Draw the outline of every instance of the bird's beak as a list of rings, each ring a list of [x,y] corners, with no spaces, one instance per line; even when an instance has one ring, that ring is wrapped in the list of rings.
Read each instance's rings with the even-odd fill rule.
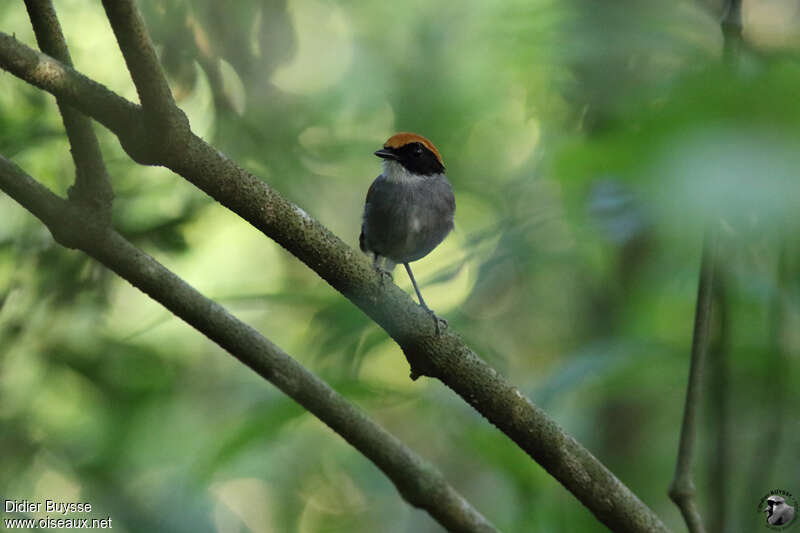
[[[393,160],[397,160],[397,155],[392,151],[383,147],[382,149],[375,151],[374,154],[379,157],[385,159]]]

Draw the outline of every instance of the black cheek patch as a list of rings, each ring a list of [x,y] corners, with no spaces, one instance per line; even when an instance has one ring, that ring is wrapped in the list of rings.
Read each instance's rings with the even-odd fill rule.
[[[439,161],[435,154],[425,147],[420,143],[410,143],[397,150],[400,163],[412,173],[423,175],[430,175],[444,172],[444,167]],[[422,152],[418,153],[421,148]]]

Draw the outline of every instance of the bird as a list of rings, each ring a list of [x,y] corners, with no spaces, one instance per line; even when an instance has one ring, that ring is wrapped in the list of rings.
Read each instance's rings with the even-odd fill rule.
[[[430,140],[416,133],[402,132],[392,135],[374,155],[383,159],[383,171],[372,183],[367,192],[359,241],[361,251],[373,255],[373,266],[383,276],[391,277],[396,264],[403,264],[415,290],[421,307],[433,317],[436,335],[440,335],[440,323],[447,328],[447,322],[435,314],[425,303],[409,264],[424,257],[440,244],[454,227],[455,199],[451,185],[446,176],[444,163],[438,150]]]
[[[785,499],[781,496],[777,495],[770,495],[767,500],[767,507],[763,510],[766,512],[768,525],[787,525],[793,521],[795,513],[795,508],[785,503]]]

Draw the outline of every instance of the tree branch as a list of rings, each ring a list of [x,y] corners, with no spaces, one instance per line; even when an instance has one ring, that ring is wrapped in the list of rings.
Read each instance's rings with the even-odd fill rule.
[[[382,470],[395,485],[404,499],[412,505],[425,510],[444,527],[452,531],[479,532],[495,532],[495,528],[450,485],[436,468],[415,454],[396,438],[374,422],[324,382],[251,327],[234,317],[223,307],[204,296],[154,259],[140,250],[78,205],[65,201],[37,182],[8,160],[0,156],[0,188],[45,223],[59,243],[82,250],[147,294],[269,381],[329,426]]]
[[[428,314],[394,284],[384,284],[364,256],[348,246],[321,224],[264,183],[193,134],[183,139],[184,146],[173,148],[169,154],[150,150],[146,141],[151,135],[136,136],[129,133],[143,124],[135,106],[74,71],[25,47],[6,34],[0,33],[0,66],[44,90],[67,97],[69,102],[106,125],[119,136],[123,146],[136,161],[147,164],[163,164],[200,188],[288,250],[349,299],[386,330],[402,349],[411,366],[412,378],[424,375],[438,378],[493,423],[577,497],[603,523],[616,532],[663,532],[668,531],[656,515],[599,461],[469,348],[450,330],[436,337]],[[118,117],[137,112],[134,124],[120,124]],[[92,100],[100,91],[104,105],[98,107]],[[40,64],[49,65],[43,74]]]
[[[695,489],[692,479],[691,467],[696,431],[696,414],[699,409],[703,369],[710,340],[709,328],[713,296],[713,282],[714,272],[718,270],[716,254],[717,245],[715,232],[709,227],[705,232],[698,290],[688,385],[675,474],[669,492],[670,497],[680,509],[690,533],[704,533],[705,529],[695,499]],[[723,59],[730,68],[735,67],[741,45],[742,25],[741,0],[726,0],[720,24],[724,39]]]
[[[732,66],[738,60],[739,52],[742,42],[742,0],[726,0],[723,10],[723,14],[720,23],[724,39],[723,52],[723,58],[727,64]]]
[[[138,162],[145,164],[170,166],[167,163],[173,154],[180,152],[189,142],[192,135],[187,117],[176,104],[147,29],[134,0],[103,0],[103,5],[123,56],[137,90],[144,114],[143,119],[147,134],[144,140],[144,151],[139,154]]]
[[[714,235],[709,230],[705,237],[700,271],[689,375],[675,476],[672,482],[669,492],[670,497],[680,509],[690,533],[704,533],[705,531],[694,497],[696,492],[692,479],[693,448],[696,435],[696,419],[701,401],[702,374],[709,342],[709,328],[711,317],[711,307],[715,253]]]
[[[715,498],[714,512],[706,518],[709,531],[721,533],[727,532],[730,515],[730,511],[731,447],[732,440],[729,394],[730,368],[729,362],[730,352],[730,323],[728,315],[728,276],[723,266],[717,260],[712,293],[713,318],[716,333],[709,349],[709,362],[710,378],[708,384],[710,389],[709,400],[710,407],[707,427],[713,428],[714,437],[710,444],[709,465],[710,492]]]
[[[49,56],[32,49],[16,40],[13,36],[0,32],[0,62],[3,68],[23,80],[52,94],[66,103],[99,122],[120,137],[136,137],[136,133],[144,135],[144,126],[141,117],[141,107],[126,100],[102,85],[88,78],[71,67]],[[132,130],[135,134],[125,135],[126,129]]]
[[[177,107],[144,22],[133,0],[103,0],[102,3],[138,93],[140,101],[148,117],[152,119],[151,127],[170,127],[170,120],[178,112],[188,127],[188,122]]]
[[[57,102],[71,147],[71,151],[76,170],[75,187],[69,191],[71,199],[82,202],[93,210],[107,222],[110,223],[113,192],[100,151],[99,144],[95,135],[89,118],[67,104],[63,98],[57,97]],[[50,0],[26,0],[25,2],[37,41],[42,51],[68,66],[72,66],[70,55],[54,8]]]

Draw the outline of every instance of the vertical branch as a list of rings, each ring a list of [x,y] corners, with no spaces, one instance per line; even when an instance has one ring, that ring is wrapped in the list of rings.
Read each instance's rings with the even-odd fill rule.
[[[742,44],[742,0],[726,0],[723,14],[720,22],[724,40],[723,49],[723,59],[727,65],[734,67],[738,61],[739,54]]]
[[[106,222],[110,222],[110,214],[113,196],[113,192],[100,149],[89,118],[70,106],[62,98],[56,97],[57,102],[71,147],[71,151],[76,170],[75,186],[70,191],[70,199],[82,202],[103,218]],[[25,0],[26,5],[35,35],[40,48],[45,53],[67,65],[72,66],[70,54],[51,0]]]
[[[726,272],[717,261],[712,292],[713,301],[713,316],[717,331],[709,353],[710,386],[709,425],[715,431],[715,436],[711,443],[709,466],[711,484],[710,493],[714,495],[715,509],[706,519],[709,531],[722,533],[726,531],[729,510],[728,499],[728,490],[730,478],[730,431],[729,388],[730,370],[729,366],[730,342],[730,333],[728,312],[727,281]]]
[[[690,370],[675,474],[669,490],[670,497],[680,509],[690,533],[706,533],[695,498],[696,492],[691,474],[694,443],[696,439],[696,420],[700,402],[700,388],[702,384],[702,374],[709,341],[709,325],[711,316],[714,274],[718,269],[716,233],[709,227],[705,232],[691,354]],[[742,18],[741,14],[742,0],[727,0],[724,9],[720,24],[724,39],[723,59],[728,67],[735,68],[742,44]],[[724,439],[725,427],[721,424],[718,429],[720,439]],[[718,355],[723,359],[727,355],[723,352]],[[725,394],[725,390],[722,386],[720,394]]]
[[[704,241],[698,289],[689,375],[676,469],[669,493],[670,497],[680,509],[690,533],[704,533],[705,531],[695,499],[695,489],[692,477],[693,448],[696,435],[696,419],[699,406],[704,362],[709,342],[713,280],[716,250],[715,236],[711,230],[707,230]]]

